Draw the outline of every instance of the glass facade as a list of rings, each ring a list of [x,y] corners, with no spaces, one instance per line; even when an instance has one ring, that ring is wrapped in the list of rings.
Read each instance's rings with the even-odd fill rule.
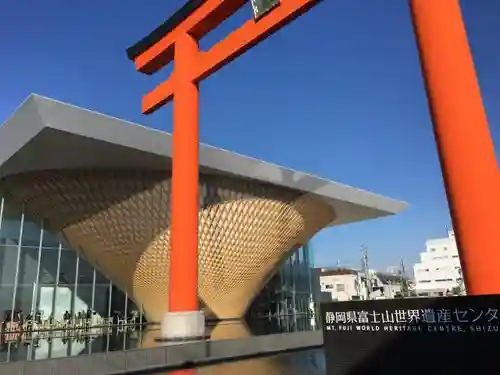
[[[44,229],[44,223],[30,221],[19,208],[15,209],[9,206],[7,199],[0,198],[0,312],[3,331],[10,328],[5,326],[11,323],[21,324],[25,321],[33,321],[41,328],[52,328],[67,321],[90,320],[93,325],[116,323],[119,319],[138,317],[142,320],[142,308],[135,305],[131,299],[119,290],[102,274],[95,269],[85,260],[84,255],[71,250],[61,235],[52,233]],[[311,284],[312,264],[312,253],[308,245],[298,249],[289,257],[255,300],[249,312],[250,316],[308,316],[312,314],[313,288]]]
[[[315,308],[314,275],[315,277],[312,253],[312,249],[310,244],[306,244],[293,252],[291,256],[286,259],[277,272],[254,301],[249,311],[250,317],[271,317],[286,318],[294,322],[298,319],[310,322],[316,320]]]
[[[63,325],[66,320],[90,319],[94,324],[107,324],[112,321],[140,311],[131,300],[111,284],[109,280],[90,265],[81,254],[78,254],[67,245],[61,235],[48,232],[44,228],[43,222],[34,222],[27,220],[22,210],[10,208],[3,197],[0,202],[0,310],[2,325],[14,322],[22,324],[26,320],[35,321],[39,328],[52,327],[57,323]]]

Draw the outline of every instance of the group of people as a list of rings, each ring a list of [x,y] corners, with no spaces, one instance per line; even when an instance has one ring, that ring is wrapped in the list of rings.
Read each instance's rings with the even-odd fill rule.
[[[4,311],[3,318],[1,322],[1,332],[5,332],[9,328],[12,326],[22,326],[26,320],[33,320],[32,314],[25,315],[22,309],[18,309],[13,311],[9,310]],[[37,314],[34,315],[37,316]]]
[[[131,312],[126,315],[122,312],[118,311],[114,311],[109,318],[103,318],[95,311],[91,309],[83,310],[76,313],[72,313],[67,310],[63,313],[60,319],[51,314],[45,318],[42,311],[37,311],[33,316],[30,312],[26,316],[22,309],[13,311],[9,310],[5,311],[0,326],[0,333],[23,331],[50,330],[53,329],[68,329],[77,328],[84,329],[99,326],[122,325],[129,325],[145,323],[145,320],[141,320],[140,313],[136,311]]]
[[[1,332],[27,331],[42,330],[58,328],[69,328],[78,325],[83,327],[93,325],[94,317],[97,317],[97,313],[90,309],[73,314],[68,311],[64,313],[61,320],[56,319],[55,315],[51,313],[48,317],[44,317],[43,312],[37,311],[34,315],[30,313],[25,314],[22,308],[14,311],[8,310],[4,312],[3,318],[1,324]]]

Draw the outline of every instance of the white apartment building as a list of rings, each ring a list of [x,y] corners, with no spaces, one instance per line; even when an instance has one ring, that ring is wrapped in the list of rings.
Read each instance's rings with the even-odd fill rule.
[[[420,262],[414,265],[415,289],[416,293],[421,296],[439,296],[446,295],[462,284],[462,274],[457,245],[453,231],[449,231],[446,238],[431,239],[426,241],[426,250],[420,254]]]

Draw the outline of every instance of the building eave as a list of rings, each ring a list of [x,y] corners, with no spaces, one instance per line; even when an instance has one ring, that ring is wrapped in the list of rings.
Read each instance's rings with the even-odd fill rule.
[[[32,94],[0,128],[0,178],[19,173],[48,169],[97,168],[127,168],[166,169],[170,168],[172,153],[172,138],[171,134],[40,96]],[[229,175],[284,187],[319,196],[334,206],[338,214],[338,218],[332,225],[341,224],[395,214],[407,208],[406,203],[356,188],[231,152],[201,143],[200,148],[200,169],[204,173]]]

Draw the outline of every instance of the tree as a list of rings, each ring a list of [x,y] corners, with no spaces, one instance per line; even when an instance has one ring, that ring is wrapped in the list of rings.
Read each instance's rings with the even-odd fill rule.
[[[458,268],[457,271],[459,276],[457,279],[457,285],[453,288],[452,289],[452,293],[455,295],[466,295],[464,282],[461,268]]]

